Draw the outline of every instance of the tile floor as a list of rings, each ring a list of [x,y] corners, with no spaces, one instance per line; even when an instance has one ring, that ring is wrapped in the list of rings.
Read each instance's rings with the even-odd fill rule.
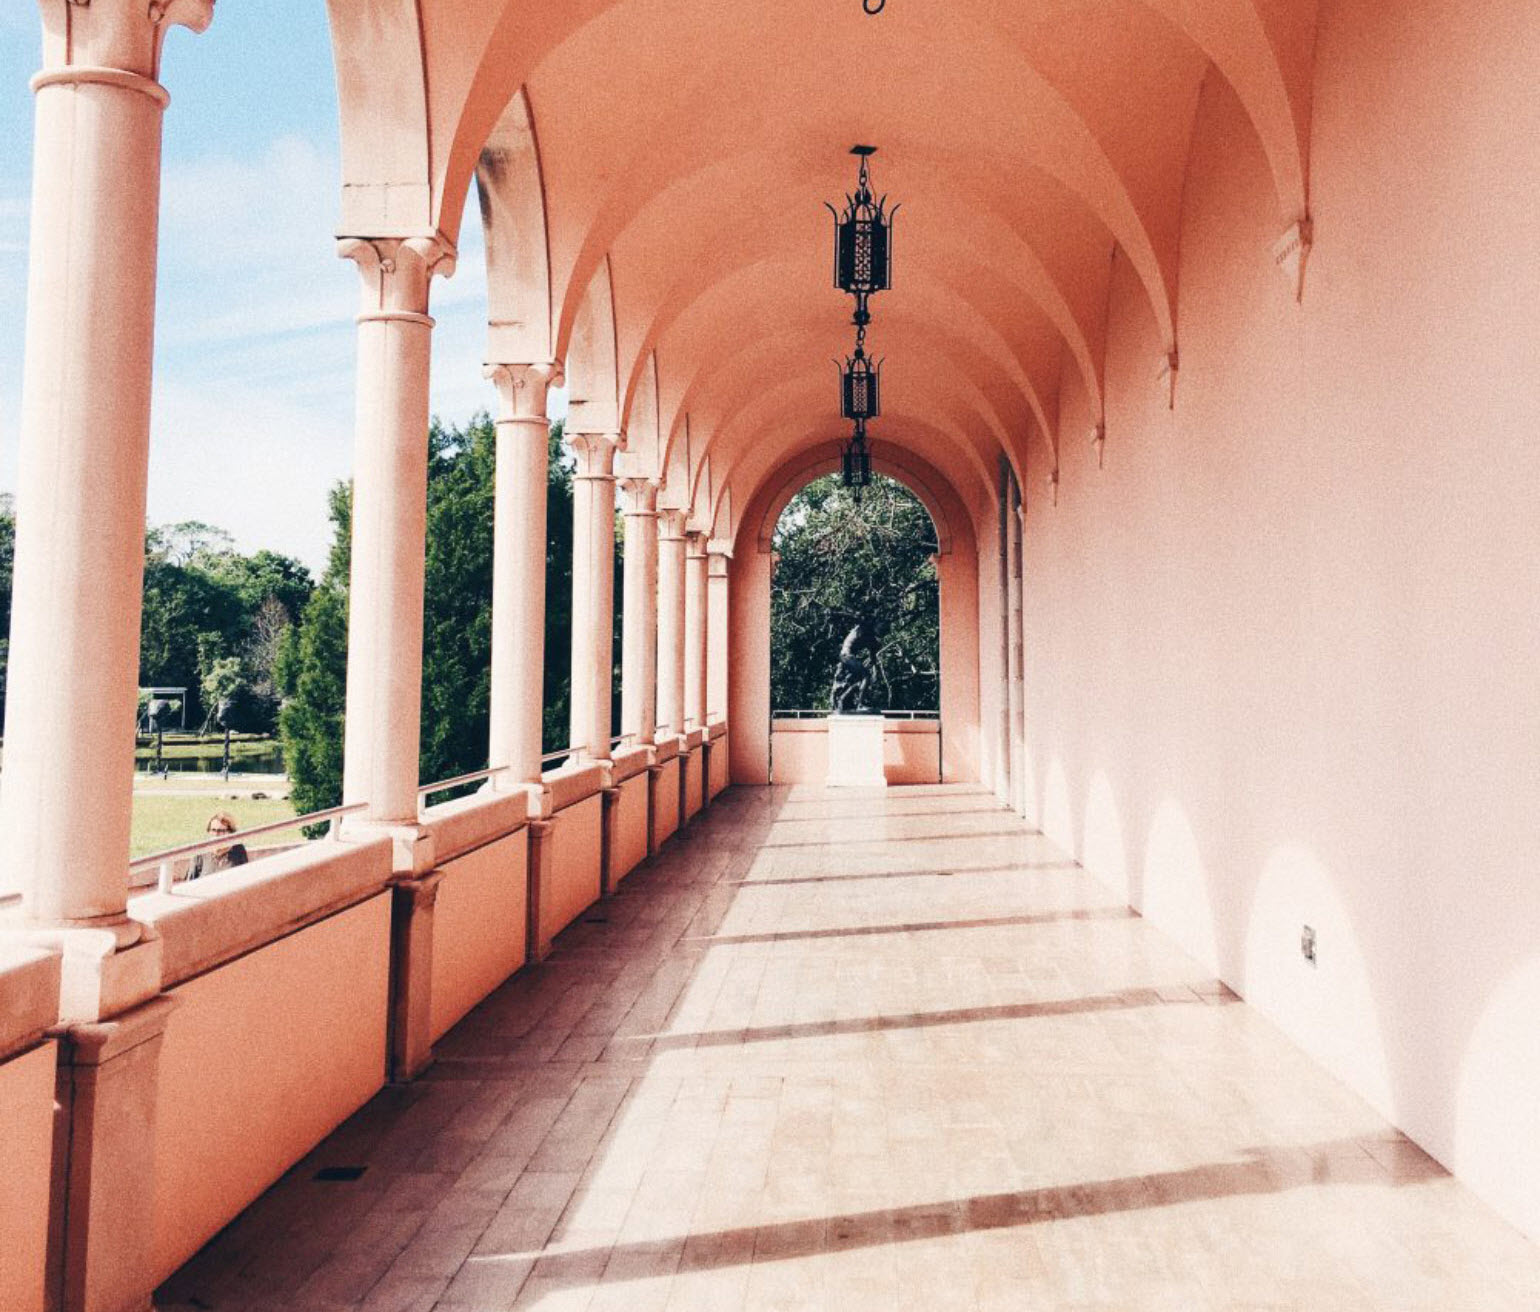
[[[510,981],[444,1039],[435,1068],[413,1087],[384,1091],[191,1261],[161,1292],[156,1306],[181,1312],[415,1312],[889,1309],[1272,1309],[1494,1312],[1540,1309],[1540,1253],[1166,941],[985,795],[964,789],[918,788],[877,797],[806,790],[734,790],[562,938],[550,960]],[[354,1183],[317,1182],[320,1167],[366,1166]]]

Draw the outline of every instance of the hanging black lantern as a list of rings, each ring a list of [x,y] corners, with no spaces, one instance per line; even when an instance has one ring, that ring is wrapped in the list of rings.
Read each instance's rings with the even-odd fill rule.
[[[865,313],[864,298],[891,287],[891,236],[893,214],[886,212],[886,198],[876,199],[870,188],[869,159],[877,148],[857,145],[852,151],[861,161],[856,193],[847,197],[847,206],[843,215],[828,205],[835,218],[835,286],[859,299],[858,312]]]
[[[864,422],[857,421],[854,435],[842,454],[842,477],[844,486],[854,491],[858,500],[862,491],[870,484],[872,479],[871,456],[866,441]]]
[[[842,417],[848,420],[865,422],[880,416],[880,385],[881,363],[874,363],[859,345],[853,357],[848,357],[841,373],[842,395]]]

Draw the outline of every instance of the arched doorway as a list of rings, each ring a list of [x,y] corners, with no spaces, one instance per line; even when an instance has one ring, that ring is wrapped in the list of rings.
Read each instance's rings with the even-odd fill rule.
[[[937,696],[929,718],[894,718],[885,726],[884,745],[889,783],[977,781],[979,724],[978,560],[973,522],[949,481],[928,463],[899,448],[874,446],[874,470],[899,484],[922,508],[935,579],[937,618]],[[733,677],[730,719],[734,726],[731,754],[734,783],[823,782],[826,745],[818,739],[826,698],[809,707],[773,707],[772,605],[777,527],[799,493],[839,466],[837,446],[802,452],[764,480],[736,525],[729,651]],[[772,715],[776,709],[805,712],[801,718]]]
[[[824,777],[832,677],[839,664],[841,645],[858,632],[864,637],[862,658],[871,674],[862,705],[884,716],[885,775],[893,783],[940,782],[939,603],[935,526],[921,501],[899,481],[879,474],[859,497],[844,487],[839,475],[825,474],[804,485],[782,510],[774,534],[771,604],[771,782],[816,783]]]

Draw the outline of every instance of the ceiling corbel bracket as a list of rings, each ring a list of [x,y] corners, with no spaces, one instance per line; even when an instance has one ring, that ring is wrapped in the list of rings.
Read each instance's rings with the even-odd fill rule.
[[[1177,378],[1179,369],[1179,351],[1173,346],[1166,352],[1158,375],[1159,379],[1167,384],[1168,392],[1168,408],[1174,411],[1175,403]]]
[[[1313,243],[1313,221],[1307,214],[1290,226],[1275,244],[1273,250],[1274,262],[1288,281],[1297,304],[1302,301],[1306,266]]]

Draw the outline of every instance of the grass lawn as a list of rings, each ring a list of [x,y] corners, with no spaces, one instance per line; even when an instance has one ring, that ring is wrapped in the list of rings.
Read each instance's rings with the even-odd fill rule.
[[[205,836],[208,819],[218,809],[234,816],[238,829],[292,817],[295,813],[287,798],[271,797],[257,801],[245,796],[232,798],[228,792],[209,790],[207,795],[186,796],[135,790],[131,850],[135,857],[195,841]]]

